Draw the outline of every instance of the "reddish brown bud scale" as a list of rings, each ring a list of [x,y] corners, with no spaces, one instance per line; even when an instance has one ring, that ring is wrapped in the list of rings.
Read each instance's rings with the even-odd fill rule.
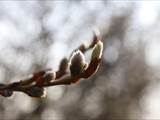
[[[74,84],[80,81],[80,76],[75,76],[77,77],[73,77],[71,81],[72,84]]]
[[[100,64],[101,59],[96,59],[95,57],[95,59],[91,61],[88,67],[84,72],[82,75],[82,78],[88,78],[94,74],[95,73],[96,73]]]
[[[45,71],[40,71],[38,72],[33,74],[33,78],[31,79],[33,79],[37,82],[35,83],[39,82],[39,81],[45,73]]]
[[[41,86],[45,83],[45,78],[44,80],[43,76],[40,77],[35,80],[36,81],[36,85],[40,87]]]
[[[46,71],[44,75],[43,73],[43,75],[38,77],[35,81],[36,81],[36,85],[40,87],[41,86],[42,86],[46,83],[48,83],[54,79],[55,79],[55,73],[52,71]]]
[[[32,79],[34,79],[34,81],[35,81],[37,86],[39,86],[43,85],[45,81],[44,82],[43,77],[46,72],[45,71],[41,71],[39,72],[38,72],[34,74]]]

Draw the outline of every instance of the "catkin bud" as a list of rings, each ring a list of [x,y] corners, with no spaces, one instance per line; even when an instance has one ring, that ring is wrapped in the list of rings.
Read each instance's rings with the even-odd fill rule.
[[[103,43],[99,40],[95,46],[94,46],[91,58],[91,60],[96,59],[94,58],[101,59],[103,50]]]
[[[4,91],[0,91],[0,95],[2,95],[4,97],[8,97],[12,96],[13,92],[14,91],[6,90],[2,90]]]
[[[13,95],[13,91],[9,90],[2,90],[0,91],[0,95],[2,95],[4,97],[9,97]],[[0,87],[3,87],[4,85],[5,84],[0,84]]]
[[[40,98],[45,97],[46,97],[46,92],[45,88],[39,87],[34,87],[30,88],[24,91],[26,94],[32,97],[42,97]]]
[[[87,68],[82,75],[83,78],[87,78],[91,77],[94,73],[96,73],[99,67],[102,55],[103,49],[103,43],[99,40],[95,45],[93,49],[92,56],[91,55],[91,60]]]
[[[76,50],[78,51],[75,51],[72,55],[70,59],[70,66],[71,76],[76,76],[80,74],[85,70],[86,66],[85,58],[83,54],[80,50]]]
[[[61,61],[59,68],[59,71],[64,72],[66,72],[68,67],[68,59],[67,58],[63,58]]]
[[[55,76],[55,72],[51,71],[47,71],[45,75],[44,74],[43,78],[47,84],[48,83],[51,82],[53,80],[55,80],[56,74]]]

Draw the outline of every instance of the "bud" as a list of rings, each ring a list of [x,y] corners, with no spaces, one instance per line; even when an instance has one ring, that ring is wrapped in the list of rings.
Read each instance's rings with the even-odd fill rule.
[[[46,90],[44,88],[40,87],[34,87],[30,88],[24,91],[26,94],[32,97],[42,97],[40,98],[45,97],[46,97]]]
[[[68,67],[68,62],[67,58],[63,58],[61,61],[59,68],[59,71],[64,72],[66,72]]]
[[[72,54],[72,55],[70,59],[70,66],[71,76],[76,76],[80,74],[85,70],[86,66],[85,58],[83,53],[79,50],[78,50],[76,51]]]
[[[4,97],[8,97],[12,96],[13,92],[13,91],[5,89],[6,90],[0,90],[0,95],[2,95]],[[4,84],[0,84],[0,87],[4,87],[5,85]]]
[[[2,95],[4,97],[8,97],[12,96],[13,92],[14,91],[6,90],[2,90],[1,92],[0,90],[0,95]]]
[[[103,43],[99,40],[95,46],[94,46],[91,58],[91,60],[92,60],[96,59],[94,58],[101,59],[103,50]]]
[[[55,72],[51,71],[47,71],[45,75],[44,74],[43,78],[47,84],[48,83],[51,82],[53,80],[55,80],[56,74],[55,76]]]
[[[92,56],[91,55],[91,60],[86,70],[83,72],[82,77],[84,78],[88,78],[92,76],[92,75],[96,73],[99,67],[101,60],[103,49],[103,43],[99,40],[95,45],[93,49]]]

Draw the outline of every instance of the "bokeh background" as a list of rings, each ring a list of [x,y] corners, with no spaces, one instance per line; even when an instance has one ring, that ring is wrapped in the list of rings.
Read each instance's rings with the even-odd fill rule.
[[[76,1],[72,0],[56,1],[38,1],[34,0],[26,1],[10,1],[0,1],[0,83],[7,83],[19,80],[25,78],[32,73],[36,71],[48,68],[51,68],[56,71],[60,61],[65,56],[69,57],[70,53],[81,44],[83,43],[87,45],[92,41],[94,27],[98,28],[101,33],[104,44],[104,51],[103,60],[99,70],[95,76],[87,80],[83,80],[77,84],[69,86],[57,86],[48,88],[48,94],[47,98],[40,99],[36,98],[32,98],[22,93],[15,93],[12,97],[8,98],[0,97],[0,119],[9,120],[20,120],[22,119],[27,120],[31,119],[36,120],[107,120],[117,119],[126,120],[135,119],[139,120],[160,119],[160,77],[159,73],[160,67],[160,21],[160,1],[134,1],[134,2],[122,0],[102,0],[88,1],[84,0]],[[86,58],[89,62],[90,55],[90,51],[86,54]]]

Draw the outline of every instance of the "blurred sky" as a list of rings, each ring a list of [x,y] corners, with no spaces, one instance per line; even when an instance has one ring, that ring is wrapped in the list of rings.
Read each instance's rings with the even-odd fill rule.
[[[51,47],[51,54],[54,53],[55,55],[49,55],[51,58],[56,55],[57,60],[55,63],[58,63],[59,59],[65,52],[68,47],[61,43],[69,40],[72,35],[71,31],[75,31],[75,29],[82,29],[76,39],[83,41],[83,39],[91,38],[91,33],[87,32],[92,29],[94,26],[91,24],[81,28],[80,24],[84,24],[89,18],[84,16],[90,15],[101,14],[97,18],[97,27],[103,28],[99,24],[103,23],[109,14],[121,14],[117,12],[122,12],[129,6],[134,6],[135,11],[133,17],[133,29],[135,29],[142,33],[150,32],[148,29],[155,24],[157,19],[159,16],[160,1],[147,1],[127,2],[119,1],[121,2],[114,1],[110,2],[109,8],[105,5],[103,1],[99,1],[91,2],[93,1],[84,2],[84,1],[79,4],[72,2],[69,8],[68,5],[68,1],[49,1],[49,7],[53,8],[49,14],[47,14],[44,20],[45,24],[50,31],[54,32],[54,39],[57,41],[53,49]],[[40,24],[36,15],[40,12],[42,8],[38,5],[36,1],[28,1],[30,2],[25,1],[21,2],[17,1],[1,1],[0,4],[1,13],[0,26],[0,39],[1,41],[0,48],[3,53],[1,56],[5,55],[6,61],[8,63],[12,63],[17,58],[14,58],[14,53],[9,55],[8,54],[6,53],[14,52],[7,50],[3,51],[4,48],[8,47],[12,44],[16,46],[26,46],[30,44],[37,36],[41,31]],[[159,46],[159,40],[155,39],[158,38],[154,35],[151,37],[155,37],[151,42],[150,34],[156,34],[156,33],[145,34],[145,40],[150,41],[146,51],[146,59],[149,65],[159,66],[160,56],[158,53],[160,48]],[[30,64],[31,60],[27,60],[23,62]],[[114,13],[109,12],[115,12],[111,10],[115,8],[118,10]],[[13,57],[12,61],[6,58],[7,57]],[[85,34],[84,27],[88,35],[83,35]],[[111,9],[108,13],[106,10],[110,8]],[[64,23],[65,20],[69,21],[64,24]],[[57,52],[56,49],[62,49]],[[99,22],[100,18],[103,21]],[[23,68],[25,69],[27,67],[28,65]],[[29,36],[29,39],[25,39]],[[122,11],[117,11],[120,9]],[[9,17],[10,19],[6,18]],[[81,38],[78,37],[81,36]]]
[[[159,74],[156,70],[160,70],[160,40],[158,39],[160,36],[160,25],[159,21],[160,1],[137,1],[133,2],[121,1],[114,0],[109,2],[99,0],[95,1],[83,1],[79,2],[73,1],[49,1],[46,3],[42,1],[41,5],[38,1],[25,1],[21,2],[17,0],[18,1],[0,1],[0,63],[5,65],[8,69],[13,70],[16,68],[15,74],[18,75],[14,78],[12,75],[12,81],[16,80],[24,75],[27,76],[27,74],[31,73],[31,66],[37,62],[41,63],[42,58],[47,61],[45,67],[52,67],[55,71],[58,67],[59,60],[65,56],[69,56],[70,52],[75,48],[81,43],[89,44],[92,39],[92,30],[95,26],[99,28],[101,32],[108,30],[109,25],[111,22],[111,15],[118,16],[122,14],[127,13],[128,8],[133,8],[134,11],[130,19],[130,27],[129,31],[128,36],[134,38],[128,39],[128,43],[130,46],[138,44],[139,36],[141,36],[141,38],[146,45],[145,50],[145,59],[148,65]],[[149,91],[145,97],[144,102],[145,111],[144,114],[144,118],[151,118],[156,116],[156,118],[160,118],[160,115],[154,114],[155,113],[159,113],[160,109],[160,105],[158,101],[160,101],[160,92],[156,92],[160,90],[160,85],[159,84],[154,88],[148,88]],[[34,42],[35,40],[40,39],[39,36],[43,31],[42,27],[45,27],[45,30],[52,34],[50,40],[53,40],[53,44],[52,42],[46,50],[44,46],[40,41]],[[52,96],[50,99],[58,100],[59,96],[61,96],[63,91],[60,87],[52,88]],[[0,67],[0,80],[5,80],[4,74],[6,71],[2,65]],[[104,58],[109,61],[116,60],[116,51],[114,58],[108,58],[108,51],[104,51],[106,52]],[[19,106],[19,110],[27,110],[28,106]],[[42,13],[48,10],[48,9],[44,10],[44,7],[49,8],[49,13],[44,13],[44,17],[42,18]],[[22,48],[22,50],[27,50],[27,52],[23,51],[18,52],[13,48]],[[43,118],[49,112],[55,112],[49,109],[49,110],[45,112]],[[27,99],[26,104],[31,102],[31,100],[26,98]],[[53,89],[60,92],[54,93]],[[114,51],[113,48],[106,50]],[[109,21],[107,26],[106,21]],[[36,59],[32,56],[35,55]],[[18,74],[20,71],[22,74]]]

